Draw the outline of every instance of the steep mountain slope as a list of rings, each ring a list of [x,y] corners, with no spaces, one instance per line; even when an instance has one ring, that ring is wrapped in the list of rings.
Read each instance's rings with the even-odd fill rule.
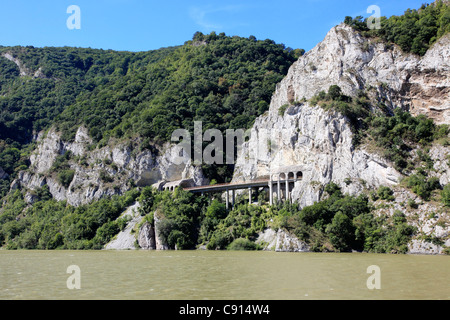
[[[250,139],[244,146],[235,166],[234,181],[249,180],[272,175],[277,182],[279,174],[293,167],[302,172],[302,180],[295,183],[291,198],[303,207],[312,205],[323,197],[325,186],[331,182],[337,183],[345,193],[356,195],[385,187],[392,187],[405,205],[408,199],[403,188],[409,176],[423,170],[421,161],[416,161],[417,166],[404,170],[388,159],[373,146],[370,134],[356,147],[355,142],[356,126],[362,128],[365,123],[360,117],[365,113],[354,115],[350,111],[342,113],[352,106],[348,101],[362,99],[368,114],[386,113],[385,118],[401,109],[434,118],[435,123],[450,124],[449,73],[450,49],[450,34],[445,35],[427,51],[424,57],[404,52],[395,46],[389,47],[384,43],[365,37],[345,23],[332,28],[323,41],[293,64],[286,76],[277,87],[272,99],[269,111],[255,121]],[[449,156],[448,139],[444,144],[432,143],[425,147],[417,143],[410,144],[408,154],[415,158],[425,150],[430,150],[428,157],[431,166],[425,175],[436,177],[442,186],[448,184],[449,165],[440,158]],[[441,212],[443,221],[448,221],[448,210],[437,202],[425,208],[411,211],[410,215],[419,214],[421,220],[425,220],[430,211]],[[329,95],[332,87],[340,89],[340,97],[331,104],[342,109],[330,107],[331,103],[317,97]],[[438,232],[440,238],[446,239],[450,233],[449,226],[444,223],[445,230]],[[410,201],[421,201],[420,197],[409,192]],[[449,131],[443,126],[447,140]],[[394,210],[388,211],[392,215]]]
[[[449,75],[450,38],[449,34],[443,37],[428,50],[424,57],[404,52],[397,46],[390,46],[378,40],[364,37],[344,23],[330,30],[324,40],[295,63],[286,77],[277,87],[270,111],[272,115],[277,113],[278,108],[284,104],[311,98],[322,90],[326,92],[331,85],[338,85],[346,95],[355,96],[361,91],[366,91],[373,105],[383,104],[391,110],[397,106],[409,111],[414,115],[423,114],[434,119],[436,123],[450,123],[449,84]]]
[[[435,38],[424,38],[408,49],[404,37],[387,41],[382,35],[358,30],[358,19],[348,21],[331,29],[323,41],[308,53],[290,49],[269,40],[197,34],[183,46],[144,53],[132,53],[70,48],[0,48],[0,195],[4,196],[0,216],[0,243],[9,248],[70,249],[100,249],[122,230],[127,230],[110,248],[131,247],[134,233],[137,246],[153,248],[157,238],[161,248],[191,249],[199,245],[212,249],[239,248],[257,248],[254,242],[259,234],[264,239],[270,235],[285,238],[284,244],[297,243],[299,250],[442,253],[450,247],[449,92],[449,34],[439,30],[446,30],[445,19],[439,18],[439,29],[434,30]],[[227,211],[218,194],[214,200],[179,190],[172,193],[158,191],[150,186],[182,179],[190,185],[208,184],[210,179],[239,181],[283,173],[292,166],[303,173],[292,189],[292,203],[269,205],[267,194],[260,193],[258,206],[248,205],[247,195],[239,195],[235,209]],[[195,166],[186,158],[186,164],[175,164],[173,144],[167,143],[174,128],[184,128],[193,133],[193,121],[203,121],[203,129],[251,128],[252,136],[244,144],[235,166]],[[418,14],[408,10],[405,16]],[[128,216],[133,222],[126,228]],[[282,230],[276,234],[267,228]],[[132,207],[139,211],[130,216]]]
[[[190,163],[178,165],[173,162],[172,147],[167,143],[174,128],[192,128],[194,120],[205,122],[204,129],[215,127],[220,129],[249,127],[257,116],[267,110],[274,87],[283,77],[292,63],[304,51],[290,49],[269,39],[263,41],[253,38],[230,37],[212,32],[209,36],[198,33],[182,46],[138,53],[71,48],[0,47],[0,196],[3,200],[0,210],[0,243],[9,248],[100,248],[123,224],[114,222],[121,210],[135,200],[140,188],[164,181],[187,179],[187,184],[204,184],[212,177],[223,181],[232,176],[232,167],[224,166],[193,167]]]
[[[363,146],[355,151],[352,136],[351,123],[341,114],[331,111],[326,111],[309,100],[322,91],[327,91],[332,85],[338,85],[345,96],[356,97],[362,92],[366,92],[370,108],[375,112],[378,105],[382,104],[386,106],[388,112],[393,113],[394,108],[412,109],[430,115],[432,111],[439,108],[443,111],[435,121],[449,123],[450,102],[448,98],[449,86],[448,80],[450,55],[449,47],[450,35],[445,36],[433,46],[422,59],[414,55],[405,53],[395,47],[389,49],[382,43],[373,43],[345,24],[341,24],[330,31],[323,41],[293,64],[288,74],[277,87],[267,114],[258,118],[253,128],[252,138],[238,159],[235,171],[235,178],[249,179],[275,172],[277,167],[297,165],[305,166],[305,171],[314,173],[311,177],[303,180],[325,183],[331,180],[343,181],[348,177],[365,180],[371,188],[398,182],[399,174],[383,160],[365,152]],[[433,106],[428,108],[414,108],[418,103],[422,106],[428,104]],[[267,146],[267,139],[272,139],[271,151]],[[429,92],[438,92],[442,95],[430,96]],[[415,87],[416,90],[406,91],[405,88]],[[411,84],[411,78],[415,79],[415,85]]]
[[[196,32],[192,41],[188,41],[182,46],[138,53],[75,48],[0,47],[0,166],[4,173],[0,185],[0,196],[4,196],[20,170],[30,169],[28,175],[36,173],[43,174],[42,170],[35,171],[37,162],[44,161],[47,169],[51,168],[53,159],[69,150],[61,145],[51,149],[54,153],[31,158],[33,168],[29,168],[31,151],[36,147],[37,137],[42,138],[52,128],[49,138],[54,145],[74,143],[80,129],[87,138],[83,140],[84,148],[95,149],[118,143],[125,145],[139,139],[138,148],[156,157],[156,153],[168,142],[174,129],[179,128],[192,129],[194,120],[205,122],[205,131],[209,126],[221,129],[249,127],[257,116],[267,110],[274,87],[287,72],[288,68],[303,51],[287,48],[270,40],[261,41],[254,38],[229,37],[224,34],[204,35]],[[225,167],[213,170],[207,168],[207,174],[213,178],[224,180],[232,175],[232,168]],[[52,194],[56,194],[56,188],[51,188]],[[51,170],[57,176],[59,170]],[[131,174],[130,179],[139,180]]]

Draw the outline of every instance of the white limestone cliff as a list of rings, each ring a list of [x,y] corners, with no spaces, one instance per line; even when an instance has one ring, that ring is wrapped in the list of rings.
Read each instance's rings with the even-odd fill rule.
[[[201,185],[204,179],[201,168],[192,166],[189,161],[177,165],[173,158],[172,146],[167,145],[155,152],[146,149],[138,150],[140,141],[131,141],[121,142],[90,150],[91,140],[84,127],[79,127],[73,142],[63,141],[60,133],[51,128],[44,137],[41,133],[38,146],[30,157],[31,164],[29,170],[20,172],[17,181],[23,187],[32,190],[48,185],[51,194],[58,201],[67,200],[69,204],[76,206],[87,203],[105,196],[124,193],[133,187],[133,183],[138,186],[152,185],[159,182],[186,179],[192,179],[195,185]],[[61,184],[58,178],[58,170],[52,170],[57,157],[69,151],[73,154],[68,162],[69,168],[75,172],[72,180],[67,188]]]
[[[245,142],[236,162],[233,181],[246,181],[269,175],[290,166],[296,166],[302,173],[302,179],[295,183],[291,199],[299,202],[300,206],[310,205],[321,199],[324,186],[332,181],[340,185],[343,192],[356,195],[367,189],[374,189],[384,185],[395,187],[402,177],[388,161],[361,146],[355,149],[352,142],[353,136],[348,119],[337,112],[327,111],[306,101],[321,91],[327,91],[331,85],[339,85],[345,95],[354,96],[365,90],[374,105],[381,103],[390,109],[400,107],[410,111],[413,115],[425,114],[437,123],[450,123],[449,77],[450,35],[444,36],[430,48],[424,57],[402,52],[398,47],[378,40],[365,38],[344,23],[331,29],[323,41],[292,65],[287,75],[277,86],[268,112],[256,119],[249,142]],[[64,141],[56,130],[52,129],[45,135],[39,133],[38,146],[30,158],[30,170],[22,171],[11,186],[32,190],[47,185],[55,200],[67,200],[69,204],[80,205],[108,195],[121,194],[131,188],[130,181],[140,186],[191,178],[197,186],[203,184],[204,178],[200,168],[189,164],[176,164],[172,151],[174,146],[166,145],[158,150],[140,150],[138,141],[113,142],[109,145],[91,150],[92,141],[84,127],[80,127],[73,142]],[[448,161],[449,147],[435,146],[429,152],[434,162],[435,175],[439,176],[441,184],[448,184],[450,177]],[[67,188],[60,183],[56,172],[52,170],[57,157],[69,151],[74,155],[67,163],[75,175]],[[439,223],[431,226],[419,219],[422,233],[428,236],[449,237],[449,226],[439,229],[446,217],[440,217]],[[146,248],[167,249],[166,245],[151,237],[155,230],[148,225],[142,228],[140,246]],[[410,247],[412,252],[424,252],[428,244],[418,237]],[[421,218],[434,209],[423,206],[418,214]],[[288,242],[279,240],[281,248],[289,248],[293,240],[289,238]],[[116,248],[131,247],[127,239],[118,244]],[[113,178],[113,182],[103,181],[102,174]],[[309,250],[298,243],[295,251]],[[285,112],[280,112],[280,107],[289,105]],[[403,209],[400,201],[396,206]]]
[[[251,139],[243,145],[242,152],[237,159],[233,181],[256,179],[261,176],[267,176],[278,171],[283,167],[296,166],[302,170],[303,176],[301,180],[295,183],[295,187],[292,191],[292,199],[299,202],[301,206],[310,205],[319,200],[325,185],[332,181],[336,182],[342,187],[343,191],[352,194],[358,194],[365,188],[376,188],[382,185],[394,185],[399,182],[400,174],[383,159],[362,149],[354,150],[352,143],[352,133],[348,122],[345,117],[335,112],[324,111],[321,107],[313,107],[306,103],[290,107],[284,116],[270,113],[257,119],[252,129]]]
[[[445,36],[432,46],[423,58],[403,52],[394,45],[388,45],[378,40],[365,38],[344,23],[330,30],[325,39],[291,66],[287,75],[278,85],[272,99],[269,111],[257,118],[251,130],[251,138],[244,144],[236,162],[233,181],[248,181],[280,172],[285,168],[295,167],[302,172],[302,179],[296,182],[291,194],[292,200],[298,201],[302,208],[321,199],[325,185],[332,181],[338,184],[344,193],[357,195],[364,191],[376,189],[381,186],[390,186],[395,190],[396,202],[388,205],[388,213],[381,210],[379,214],[392,214],[395,209],[407,212],[409,223],[420,228],[409,246],[410,253],[442,253],[443,247],[422,240],[428,238],[435,238],[450,246],[450,233],[449,216],[440,204],[421,204],[417,210],[409,210],[406,205],[408,199],[417,199],[415,195],[398,185],[402,177],[387,160],[365,149],[364,145],[354,149],[352,141],[353,134],[348,119],[335,111],[327,111],[306,101],[321,91],[327,91],[331,85],[341,86],[343,94],[354,97],[362,90],[366,92],[373,105],[382,103],[391,110],[398,107],[408,110],[414,115],[423,114],[433,119],[438,124],[450,124],[449,66],[450,34]],[[450,179],[449,160],[449,147],[435,144],[428,153],[435,164],[431,176],[439,177],[441,185],[448,184]],[[429,220],[428,215],[437,211],[438,222]]]
[[[255,120],[250,140],[245,143],[237,160],[233,181],[249,180],[268,175],[288,166],[302,167],[303,177],[302,181],[296,182],[292,195],[293,200],[298,200],[302,206],[309,205],[319,200],[324,185],[332,181],[338,183],[346,193],[357,194],[365,188],[376,188],[382,185],[394,185],[398,183],[401,176],[386,160],[361,148],[355,149],[352,143],[353,136],[348,120],[339,113],[325,110],[306,101],[321,91],[327,91],[331,85],[339,85],[345,95],[356,96],[361,89],[367,92],[374,105],[380,101],[390,108],[400,107],[433,117],[436,123],[450,123],[450,100],[448,96],[449,47],[450,35],[444,36],[431,48],[423,58],[403,52],[395,45],[389,46],[380,41],[365,38],[344,23],[331,29],[323,41],[292,65],[287,75],[277,86],[268,112]],[[285,112],[280,112],[280,107],[290,105]]]
[[[434,119],[436,123],[450,123],[449,78],[450,62],[450,34],[445,35],[434,44],[422,58],[416,55],[404,52],[395,45],[389,45],[377,39],[369,39],[364,37],[345,24],[340,24],[330,30],[322,42],[308,52],[292,65],[287,75],[278,86],[272,100],[270,111],[271,115],[275,115],[280,106],[290,102],[300,101],[304,98],[309,99],[321,91],[327,91],[330,85],[339,85],[345,95],[354,96],[361,90],[367,91],[374,102],[381,102],[392,108],[396,106],[409,110],[415,115],[424,114]]]

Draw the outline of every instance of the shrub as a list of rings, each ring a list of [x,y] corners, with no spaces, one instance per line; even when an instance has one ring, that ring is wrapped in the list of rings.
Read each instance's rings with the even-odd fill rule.
[[[418,204],[412,199],[408,199],[408,206],[411,208],[416,209],[418,208]]]
[[[260,249],[260,246],[257,244],[253,242],[248,239],[240,238],[236,239],[226,248],[229,250],[256,250]]]
[[[418,173],[410,176],[406,180],[407,187],[411,188],[413,192],[420,196],[424,200],[428,201],[431,195],[432,191],[436,190],[441,188],[438,178],[434,177],[427,179],[422,173]]]
[[[284,115],[286,111],[289,107],[289,105],[287,104],[282,105],[279,109],[278,112],[278,113],[280,116],[284,116]]]
[[[218,249],[222,250],[226,248],[230,243],[232,240],[231,236],[229,233],[222,231],[224,230],[220,230],[215,232],[214,233],[211,237],[210,240],[207,245],[207,249],[210,250],[214,250]]]
[[[222,203],[221,203],[216,199],[214,199],[209,206],[206,211],[206,217],[208,217],[214,219],[223,219],[226,217],[227,213],[226,205]]]
[[[376,201],[380,198],[379,197],[376,191],[372,190],[369,194],[371,199],[373,200],[371,201]]]
[[[353,224],[351,219],[345,214],[339,211],[333,218],[331,223],[327,227],[325,232],[329,234],[330,240],[335,249],[339,251],[348,251],[351,247],[352,242],[354,238],[355,232],[355,228]]]
[[[105,170],[101,170],[99,176],[102,182],[103,181],[105,183],[109,183],[114,181],[114,178],[109,175]]]
[[[445,206],[450,207],[450,184],[446,184],[441,193],[442,198],[442,202],[443,202]]]
[[[178,250],[191,249],[194,245],[188,234],[186,234],[179,230],[173,229],[170,233],[168,237],[168,243],[171,248],[177,248]]]
[[[50,193],[48,185],[44,185],[43,187],[37,189],[36,192],[37,195],[41,201],[46,201],[52,199],[52,194]],[[70,182],[69,183],[70,185]]]
[[[96,235],[93,240],[96,245],[96,246],[100,248],[111,240],[120,230],[120,226],[118,222],[116,221],[109,221],[101,226],[101,227],[97,229]]]
[[[73,155],[71,151],[68,151],[63,154],[56,157],[55,161],[54,161],[51,169],[53,170],[68,169],[69,165],[68,163],[70,159],[71,159]]]
[[[428,48],[449,30],[449,7],[446,1],[436,1],[432,4],[423,4],[419,10],[415,9],[409,9],[401,16],[381,17],[380,21],[381,25],[380,28],[370,30],[367,24],[368,20],[359,15],[355,18],[347,16],[343,22],[361,32],[363,36],[374,37],[378,37],[387,42],[395,43],[401,47],[403,51],[415,53],[422,56],[427,52]]]
[[[391,201],[395,200],[394,193],[389,187],[385,186],[381,186],[378,190],[377,193],[378,197],[383,200]]]
[[[417,146],[425,147],[423,151],[418,150],[418,158],[426,164],[427,168],[432,168],[433,162],[428,153],[426,146],[439,137],[445,130],[437,126],[429,119],[423,116],[413,117],[409,112],[396,108],[391,116],[386,109],[381,116],[372,115],[365,117],[364,122],[367,126],[366,135],[370,137],[378,148],[382,148],[384,156],[395,164],[395,168],[402,173],[407,169],[412,169],[416,166],[411,162],[412,149]]]
[[[73,179],[74,175],[75,175],[75,171],[70,169],[68,169],[61,171],[58,175],[58,181],[66,188],[68,188]]]
[[[342,94],[341,88],[337,85],[332,85],[329,87],[328,94],[329,99],[334,100],[338,100],[341,98]]]

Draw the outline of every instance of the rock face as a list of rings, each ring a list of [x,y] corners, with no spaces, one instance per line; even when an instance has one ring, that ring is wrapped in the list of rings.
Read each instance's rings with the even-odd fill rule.
[[[138,212],[138,209],[140,206],[138,202],[128,208],[120,217],[122,218],[126,216],[130,218],[130,220],[124,230],[120,231],[115,238],[105,245],[105,249],[110,250],[132,250],[136,249],[136,237],[133,231],[138,223],[139,224],[142,218]]]
[[[336,112],[327,112],[319,107],[313,107],[306,103],[290,107],[283,116],[276,113],[270,113],[257,119],[252,129],[250,140],[243,145],[242,152],[237,158],[233,181],[251,180],[277,172],[283,167],[296,166],[302,170],[302,179],[296,183],[292,193],[292,200],[298,200],[301,206],[310,205],[319,200],[325,185],[331,181],[337,182],[345,193],[356,194],[362,191],[364,187],[377,187],[381,185],[393,185],[398,183],[400,175],[381,158],[362,150],[353,150],[351,129],[346,118]]]
[[[450,245],[448,213],[440,207],[422,203],[417,210],[406,210],[407,199],[417,199],[414,194],[397,186],[402,176],[383,158],[361,147],[354,149],[352,141],[353,134],[347,118],[334,111],[326,111],[320,107],[311,105],[307,100],[321,91],[327,91],[332,84],[340,86],[344,95],[355,97],[361,89],[367,93],[373,105],[381,102],[389,109],[400,107],[410,111],[414,115],[425,114],[437,123],[450,123],[449,77],[450,35],[441,38],[422,58],[402,52],[399,48],[371,39],[364,38],[347,25],[342,24],[330,30],[322,42],[292,65],[287,75],[278,85],[268,112],[257,118],[251,131],[251,138],[244,143],[237,159],[233,178],[233,182],[253,180],[260,177],[275,176],[285,168],[297,168],[302,174],[302,178],[295,182],[290,196],[303,207],[320,200],[325,185],[332,181],[338,184],[344,193],[357,195],[365,190],[376,189],[381,186],[396,188],[396,204],[390,204],[390,210],[379,214],[393,214],[394,210],[407,211],[409,223],[419,228],[417,236],[410,245],[410,253],[442,253],[442,246],[422,240],[433,238],[435,243]],[[438,176],[442,185],[449,184],[449,147],[434,145],[429,154],[434,163],[434,171],[431,175]],[[269,230],[259,238],[270,237],[270,247],[278,248],[278,236],[273,231]],[[441,212],[432,219],[428,219],[430,212]]]
[[[280,229],[276,231],[270,228],[269,228],[260,233],[256,243],[262,245],[264,250],[268,251],[287,252],[308,252],[310,248],[307,244],[301,241],[297,238],[284,230]]]
[[[251,130],[251,138],[244,143],[236,161],[233,182],[251,180],[283,172],[283,168],[296,167],[301,173],[301,179],[295,182],[290,196],[303,207],[320,200],[325,185],[332,181],[338,184],[345,193],[356,195],[367,189],[375,189],[381,186],[396,186],[402,177],[386,160],[362,147],[355,149],[352,142],[353,136],[348,119],[339,113],[325,110],[306,101],[321,91],[327,91],[331,85],[338,85],[346,96],[356,96],[361,90],[367,93],[373,105],[384,104],[389,110],[400,106],[415,115],[424,114],[438,122],[450,124],[449,82],[450,33],[443,37],[422,57],[402,52],[398,47],[363,37],[344,23],[331,29],[323,41],[292,65],[286,77],[278,84],[267,113],[257,118]],[[189,158],[180,161],[176,146],[168,145],[150,150],[140,150],[140,140],[112,142],[108,146],[92,149],[93,142],[85,128],[80,126],[73,141],[64,141],[55,128],[37,136],[38,146],[30,158],[30,169],[19,173],[11,188],[25,187],[27,203],[33,203],[36,199],[32,191],[47,185],[55,200],[66,200],[75,207],[109,195],[122,194],[134,186],[163,186],[165,182],[173,182],[173,187],[181,180],[190,180],[195,185],[203,185],[206,181],[200,168],[192,165]],[[433,244],[423,239],[438,238],[450,247],[448,216],[441,212],[428,219],[429,212],[438,212],[438,208],[422,203],[416,211],[406,210],[409,222],[419,228],[419,234],[409,246],[412,253],[441,253],[443,249],[439,241]],[[168,250],[168,246],[159,235],[158,224],[164,217],[155,211],[153,224],[144,223],[136,233],[132,232],[142,219],[136,211],[138,204],[126,210],[131,219],[126,229],[104,248],[111,249],[135,249],[136,241],[140,248],[151,250]],[[268,229],[260,235],[257,242],[265,245],[266,250],[309,252],[309,247],[285,231]],[[448,147],[433,146],[429,154],[434,162],[434,173],[443,185],[450,182]],[[396,191],[396,201],[386,211],[379,210],[378,214],[392,215],[395,210],[405,211],[405,202],[409,199],[418,199],[415,195],[400,189]],[[62,160],[64,170],[73,172],[73,179],[64,185],[59,174]],[[21,75],[28,75],[28,71],[22,68],[20,62],[9,55],[4,56],[19,65]],[[7,174],[0,167],[0,180]]]
[[[109,250],[132,250],[136,249],[151,250],[169,250],[169,246],[164,242],[159,233],[158,223],[163,218],[159,216],[157,210],[154,214],[154,223],[145,222],[139,227],[143,219],[138,210],[140,206],[138,202],[127,208],[127,210],[119,217],[121,218],[129,216],[129,220],[126,227],[114,237],[114,239],[104,246],[104,249]]]
[[[26,76],[30,76],[34,78],[45,78],[47,77],[43,74],[41,66],[39,69],[33,73],[25,67],[19,59],[15,58],[10,53],[6,52],[8,53],[3,53],[2,56],[11,61],[15,63],[18,67],[20,71],[20,75],[21,77]]]
[[[52,195],[57,200],[67,200],[69,204],[76,206],[87,203],[105,196],[124,193],[132,187],[133,183],[139,186],[151,185],[159,182],[186,179],[191,179],[195,185],[200,185],[204,182],[201,168],[192,166],[186,159],[186,163],[175,164],[173,148],[168,145],[154,153],[149,150],[138,151],[139,141],[130,141],[108,145],[101,148],[90,150],[91,140],[84,127],[79,127],[73,142],[62,141],[61,134],[52,129],[44,136],[41,134],[38,140],[39,145],[30,158],[31,165],[29,170],[20,172],[18,179],[21,186],[30,189],[39,188],[47,184]],[[73,179],[67,187],[61,184],[58,174],[62,169],[54,169],[57,157],[65,154],[70,151],[71,155],[65,164],[68,169],[73,171]]]
[[[164,218],[160,215],[158,211],[155,211],[154,216],[154,223],[152,224],[145,222],[139,230],[138,239],[138,243],[140,248],[147,250],[170,250],[169,245],[164,241],[160,235],[159,226],[159,222]]]
[[[408,245],[409,253],[416,254],[444,254],[444,246],[450,246],[450,216],[446,210],[442,210],[441,206],[432,201],[428,202],[422,201],[419,196],[410,191],[400,187],[393,188],[395,200],[387,202],[379,200],[373,204],[377,208],[374,212],[375,215],[390,217],[398,210],[405,214],[408,224],[417,228],[412,240]],[[408,201],[412,201],[416,204],[414,208],[408,205]]]
[[[142,226],[139,231],[138,242],[140,248],[147,250],[155,250],[156,248],[155,230],[154,226],[147,222],[142,225]]]
[[[429,153],[430,157],[433,161],[434,165],[433,166],[434,171],[432,172],[432,176],[435,176],[439,178],[439,183],[443,186],[450,183],[450,146],[445,147],[441,145],[436,145],[431,148]]]
[[[425,56],[421,58],[415,55],[406,53],[396,46],[372,39],[367,39],[345,24],[341,24],[331,29],[323,41],[293,64],[284,80],[278,85],[271,104],[270,112],[273,117],[282,105],[296,101],[300,101],[304,98],[309,99],[321,91],[327,91],[330,85],[339,85],[345,95],[354,96],[361,90],[367,91],[374,102],[383,102],[389,109],[398,106],[408,110],[414,115],[423,114],[434,119],[436,123],[450,123],[449,81],[450,59],[450,33],[443,37],[429,49]]]
[[[427,53],[423,58],[403,52],[394,45],[388,46],[382,42],[365,38],[344,23],[331,29],[323,41],[292,65],[287,75],[278,85],[272,99],[269,111],[257,119],[251,131],[251,138],[244,145],[236,163],[233,181],[250,180],[276,172],[284,167],[293,166],[302,167],[303,181],[296,182],[292,195],[293,200],[298,200],[302,206],[309,205],[319,200],[324,185],[332,181],[338,183],[346,193],[357,194],[365,188],[376,188],[382,185],[396,185],[399,181],[400,175],[384,159],[361,148],[354,150],[352,143],[352,134],[349,122],[344,116],[332,111],[324,111],[321,107],[311,105],[306,101],[321,91],[327,91],[331,85],[338,85],[347,96],[356,96],[360,90],[366,91],[373,103],[383,103],[391,109],[397,106],[410,110],[414,114],[425,114],[439,123],[450,123],[449,87],[450,35],[441,38]],[[442,177],[446,182],[449,177]]]

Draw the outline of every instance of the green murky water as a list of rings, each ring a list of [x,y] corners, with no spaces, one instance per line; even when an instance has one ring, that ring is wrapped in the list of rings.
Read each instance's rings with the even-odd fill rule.
[[[209,251],[170,251],[162,252],[141,251],[0,251],[0,299],[118,299],[173,300],[177,299],[201,300],[205,299],[218,300],[242,299],[246,300],[361,299],[450,299],[450,256],[388,255],[349,253],[349,254]],[[368,266],[379,266],[379,273],[367,273]],[[381,288],[369,289],[367,283],[370,276],[370,284],[379,284]],[[78,271],[67,273],[68,267],[74,265],[79,267]],[[79,284],[80,289],[68,289],[68,286]]]

